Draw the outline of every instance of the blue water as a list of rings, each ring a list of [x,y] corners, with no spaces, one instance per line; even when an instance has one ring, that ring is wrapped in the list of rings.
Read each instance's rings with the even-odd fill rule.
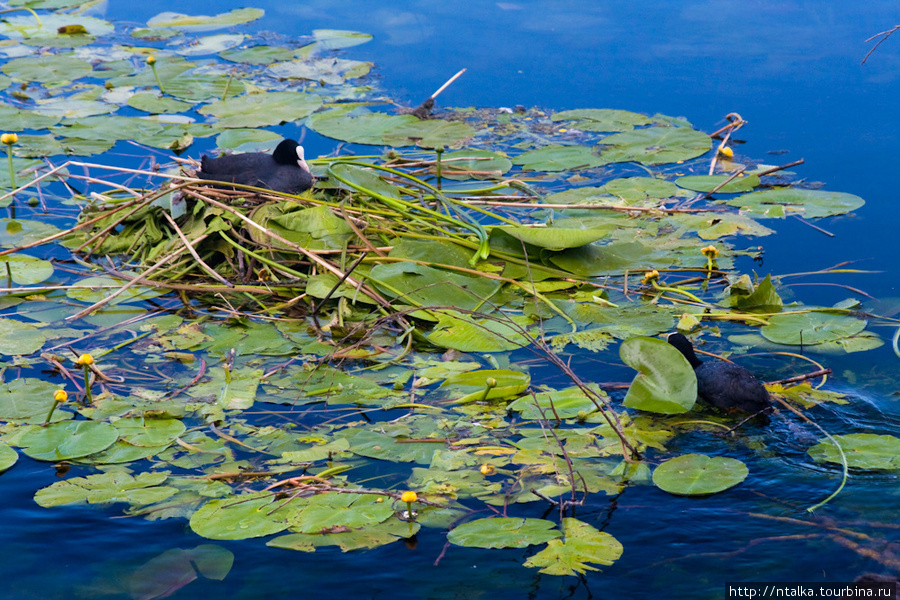
[[[881,274],[809,279],[853,285],[880,299],[879,310],[898,310],[900,268],[895,250],[899,222],[894,174],[900,127],[895,108],[900,92],[900,34],[884,43],[863,66],[859,63],[872,45],[863,40],[900,22],[900,4],[885,2],[800,1],[618,2],[381,2],[316,0],[309,2],[255,2],[268,13],[252,26],[297,38],[319,28],[352,29],[374,34],[374,41],[347,52],[350,58],[374,61],[379,85],[398,100],[415,106],[462,66],[469,71],[438,98],[441,106],[536,106],[557,109],[601,107],[683,116],[704,131],[718,129],[727,113],[737,112],[750,122],[737,136],[745,141],[737,153],[775,164],[805,158],[798,175],[827,189],[858,194],[868,203],[855,214],[821,221],[833,238],[793,220],[765,222],[779,234],[759,241],[767,248],[760,274],[811,271],[845,261]],[[729,455],[755,461],[751,477],[735,490],[706,499],[676,499],[652,487],[629,487],[619,498],[601,498],[575,515],[615,535],[627,548],[617,564],[581,578],[544,576],[520,566],[530,551],[483,551],[449,547],[436,567],[446,539],[443,532],[424,529],[414,550],[399,542],[368,553],[321,549],[310,555],[265,547],[259,540],[219,543],[236,554],[235,567],[224,582],[200,580],[173,594],[174,598],[411,598],[724,598],[730,581],[848,581],[863,571],[891,571],[848,546],[859,543],[882,557],[896,554],[896,516],[900,501],[896,475],[854,473],[848,488],[813,520],[802,511],[838,486],[837,471],[812,465],[804,453],[809,440],[796,440],[788,427],[779,424],[728,446]],[[146,521],[122,517],[118,507],[38,509],[31,501],[33,490],[56,481],[53,466],[23,459],[0,479],[4,500],[0,505],[0,597],[9,599],[98,597],[111,580],[125,581],[132,571],[167,548],[191,548],[207,542],[191,532],[183,520]],[[897,359],[887,345],[860,357],[819,357],[836,371],[830,388],[853,393],[853,405],[812,411],[831,431],[898,433]],[[162,11],[221,12],[247,4],[233,0],[194,6],[168,1],[112,2],[105,18],[140,23]],[[854,294],[843,288],[795,288],[806,303],[832,303]],[[309,134],[310,155],[330,152],[336,142]],[[684,439],[692,451],[722,440]],[[861,538],[836,530],[839,525],[871,537]],[[764,512],[786,520],[745,517]]]

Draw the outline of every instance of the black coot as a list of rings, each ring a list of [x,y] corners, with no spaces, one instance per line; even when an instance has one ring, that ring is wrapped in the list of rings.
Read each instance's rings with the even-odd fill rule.
[[[681,333],[674,333],[667,336],[667,341],[682,353],[694,369],[697,380],[699,398],[712,405],[724,409],[735,409],[749,413],[757,413],[771,406],[769,394],[760,380],[742,366],[725,361],[703,362],[697,357],[690,341]]]
[[[218,158],[202,157],[202,166],[196,175],[200,179],[241,184],[270,189],[274,191],[293,194],[298,194],[310,188],[313,180],[310,170],[304,159],[304,149],[295,141],[288,138],[279,143],[272,155],[264,153],[249,153],[229,155]]]

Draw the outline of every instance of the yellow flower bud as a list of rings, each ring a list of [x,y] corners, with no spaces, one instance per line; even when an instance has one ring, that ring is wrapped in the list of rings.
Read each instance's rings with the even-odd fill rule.
[[[702,254],[710,258],[716,258],[719,252],[715,246],[711,245],[701,249]]]
[[[151,66],[155,64],[156,63],[156,59],[154,55],[149,55],[146,59],[146,63]]]
[[[653,270],[645,273],[643,280],[644,284],[649,283],[654,280],[658,280],[660,275],[658,270]]]
[[[94,359],[92,355],[87,353],[80,355],[78,359],[76,360],[76,364],[82,366],[88,366],[94,363]]]
[[[497,471],[493,465],[486,464],[482,464],[479,469],[482,475],[487,476],[493,475]]]
[[[418,498],[416,492],[412,491],[403,492],[400,499],[403,502],[409,503],[416,502]]]
[[[54,396],[54,400],[58,403],[62,403],[67,401],[68,396],[65,390],[60,389],[55,391]]]
[[[731,148],[726,146],[727,147],[723,147],[719,148],[718,153],[725,158],[730,159],[734,156],[734,152]]]
[[[16,133],[5,133],[0,136],[0,143],[7,144],[5,145],[10,145],[14,144],[18,141],[18,137]]]

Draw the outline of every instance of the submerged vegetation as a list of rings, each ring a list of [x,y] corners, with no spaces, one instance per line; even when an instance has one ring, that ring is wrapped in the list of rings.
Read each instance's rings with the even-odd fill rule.
[[[267,545],[310,552],[318,547],[371,548],[412,536],[422,527],[447,529],[452,544],[489,548],[541,546],[524,564],[552,574],[577,574],[616,562],[624,548],[613,536],[573,517],[567,510],[632,485],[652,485],[675,495],[712,495],[740,484],[753,469],[734,457],[671,453],[666,446],[683,434],[759,436],[758,427],[728,414],[707,412],[687,421],[697,397],[693,370],[680,353],[655,336],[678,329],[720,352],[741,354],[754,347],[780,353],[786,381],[769,384],[785,418],[803,424],[803,408],[844,399],[822,387],[828,370],[796,353],[813,346],[820,354],[868,351],[884,344],[855,297],[831,306],[805,305],[780,284],[787,277],[748,272],[773,219],[796,218],[828,234],[812,221],[857,210],[862,198],[791,185],[790,165],[764,165],[734,154],[731,136],[746,123],[735,113],[711,136],[680,118],[616,110],[452,109],[426,120],[384,105],[366,77],[372,64],[341,58],[335,51],[369,41],[364,33],[317,30],[304,44],[278,44],[242,33],[191,35],[253,21],[262,11],[243,9],[208,18],[165,13],[125,35],[112,24],[67,7],[36,15],[26,8],[0,22],[4,53],[1,110],[11,162],[0,181],[9,211],[0,239],[6,276],[0,344],[7,375],[0,396],[0,468],[10,468],[20,452],[36,460],[73,463],[67,477],[35,493],[38,505],[123,503],[127,514],[151,519],[186,518],[197,535],[216,540],[270,536]],[[215,136],[218,148],[244,151],[283,137],[263,128],[293,122],[340,142],[332,155],[308,160],[319,182],[300,197],[257,189],[213,189],[193,177],[192,153],[194,138]],[[811,459],[859,469],[897,469],[893,435],[826,435],[809,449]],[[125,141],[159,150],[135,168],[84,161]],[[613,349],[638,373],[623,396],[613,384],[625,367],[582,369],[584,355],[607,357]],[[533,519],[520,506],[535,503],[559,507],[557,518]],[[847,271],[841,266],[790,277],[835,276]],[[211,560],[229,560],[214,547]],[[389,474],[372,465],[391,462]]]

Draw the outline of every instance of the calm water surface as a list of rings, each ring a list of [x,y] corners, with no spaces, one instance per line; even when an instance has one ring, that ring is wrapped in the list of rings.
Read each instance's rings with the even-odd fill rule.
[[[896,149],[900,140],[896,102],[900,92],[900,34],[883,44],[864,66],[859,64],[871,45],[863,40],[900,22],[900,5],[892,2],[791,1],[625,2],[382,2],[313,0],[308,2],[255,2],[268,13],[253,26],[297,38],[319,28],[350,29],[373,33],[376,39],[351,51],[352,58],[376,62],[381,88],[407,104],[416,105],[462,66],[469,71],[439,98],[439,104],[454,106],[537,106],[555,109],[602,107],[684,116],[701,130],[717,130],[727,112],[738,112],[751,123],[738,134],[746,142],[737,152],[772,164],[806,158],[797,175],[832,190],[858,194],[868,203],[855,214],[821,221],[833,239],[796,221],[765,222],[779,234],[765,239],[765,262],[758,272],[778,274],[821,269],[843,261],[882,273],[828,279],[860,288],[879,299],[878,311],[897,311],[898,299]],[[326,549],[309,554],[267,548],[258,540],[220,544],[235,552],[235,568],[224,582],[197,581],[174,593],[173,598],[419,598],[724,598],[733,581],[848,581],[863,571],[891,571],[851,548],[864,543],[875,553],[899,555],[896,529],[869,524],[897,524],[900,488],[894,474],[854,473],[846,490],[813,520],[801,511],[837,487],[835,470],[812,464],[805,453],[809,440],[798,440],[788,426],[777,423],[736,443],[685,438],[669,450],[703,451],[705,444],[729,444],[727,455],[754,462],[750,479],[733,491],[701,500],[672,497],[653,487],[635,487],[581,510],[576,516],[615,535],[627,548],[617,564],[581,578],[544,576],[520,566],[530,551],[483,551],[449,547],[444,555],[445,533],[424,529],[414,550],[400,543],[362,554]],[[177,519],[154,522],[125,518],[114,508],[77,507],[42,510],[32,503],[33,491],[55,481],[53,466],[24,458],[0,479],[4,501],[0,506],[0,597],[12,599],[94,597],[164,550],[206,543]],[[898,433],[898,360],[887,345],[858,357],[817,357],[835,370],[831,388],[854,394],[851,406],[812,412],[830,432]],[[141,23],[160,12],[220,12],[248,5],[230,0],[213,4],[112,0],[106,19]],[[831,303],[853,295],[845,289],[806,287],[795,290],[805,303]],[[330,152],[335,142],[309,134],[306,143],[311,155]],[[827,518],[869,538],[825,530]],[[803,524],[744,516],[764,511],[769,515],[804,519]],[[292,124],[283,133],[298,133]]]

